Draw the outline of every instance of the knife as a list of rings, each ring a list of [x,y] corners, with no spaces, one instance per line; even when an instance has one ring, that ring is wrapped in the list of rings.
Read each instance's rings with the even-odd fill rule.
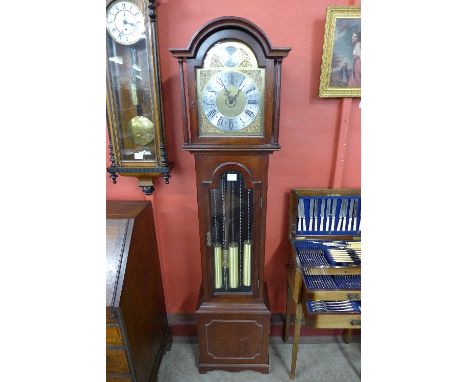
[[[313,229],[313,213],[314,203],[314,199],[310,199],[309,202],[309,231],[312,231]]]
[[[332,210],[332,201],[333,200],[329,199],[327,201],[327,214],[326,212],[327,218],[326,227],[326,231],[328,231],[330,230]]]
[[[321,205],[320,222],[320,231],[323,231],[324,229],[323,225],[324,221],[325,211],[325,205],[326,199],[321,199]]]
[[[359,199],[356,199],[355,203],[356,207],[354,211],[353,218],[353,230],[356,231],[357,231],[357,223],[358,211],[358,207]]]
[[[332,211],[331,212],[332,217],[331,222],[331,228],[329,229],[334,230],[335,228],[335,219],[337,203],[337,199],[333,199]]]
[[[318,199],[314,199],[314,211],[313,211],[315,231],[318,231]]]
[[[343,231],[343,218],[345,215],[345,213],[347,205],[347,199],[342,199],[341,204],[340,212],[339,216],[338,231]]]
[[[302,231],[302,221],[304,214],[304,208],[303,199],[299,199],[298,206],[298,226],[297,230],[300,231]]]
[[[350,202],[348,218],[347,223],[347,231],[351,231],[352,229],[352,220],[354,205],[354,199],[351,199]]]

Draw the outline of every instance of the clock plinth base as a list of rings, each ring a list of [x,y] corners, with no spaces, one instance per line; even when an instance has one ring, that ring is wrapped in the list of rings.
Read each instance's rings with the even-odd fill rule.
[[[218,370],[232,372],[249,371],[253,371],[258,372],[264,374],[269,374],[269,365],[267,362],[265,365],[255,364],[250,365],[246,364],[233,365],[227,364],[223,365],[213,364],[199,364],[199,374],[205,374],[210,371]]]
[[[269,356],[268,352],[271,314],[266,300],[262,302],[241,303],[203,302],[196,313],[197,327],[200,351],[199,368],[199,373],[205,373],[212,370],[235,371],[251,370],[266,374],[269,373]]]

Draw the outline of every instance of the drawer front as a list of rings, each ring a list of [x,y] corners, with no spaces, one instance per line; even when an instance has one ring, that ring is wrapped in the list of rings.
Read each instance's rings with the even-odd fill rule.
[[[106,349],[106,374],[130,374],[130,372],[125,351],[126,350],[120,349]]]
[[[315,314],[307,313],[307,324],[315,328],[342,329],[361,329],[361,315],[359,314]]]
[[[106,345],[113,346],[123,346],[123,341],[121,333],[119,327],[115,325],[107,325],[106,330]]]

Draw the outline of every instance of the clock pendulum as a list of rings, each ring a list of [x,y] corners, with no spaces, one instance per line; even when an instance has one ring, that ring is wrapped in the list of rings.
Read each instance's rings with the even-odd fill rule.
[[[280,148],[278,141],[282,60],[289,54],[290,48],[274,48],[263,31],[250,21],[236,17],[220,17],[199,28],[185,49],[170,49],[173,56],[178,59],[184,143],[183,148],[194,154],[195,159],[202,272],[202,282],[196,316],[200,352],[198,368],[201,373],[213,370],[239,371],[252,370],[264,373],[269,373],[269,358],[268,351],[271,313],[269,309],[268,293],[264,277],[268,166],[269,155]]]
[[[153,122],[145,116],[143,116],[142,107],[139,101],[137,81],[139,76],[138,73],[141,69],[138,65],[137,53],[135,48],[131,46],[131,59],[133,75],[132,76],[133,81],[130,85],[132,103],[135,107],[137,116],[134,117],[129,121],[128,128],[132,135],[134,142],[139,146],[146,146],[154,141],[155,136],[154,133]]]

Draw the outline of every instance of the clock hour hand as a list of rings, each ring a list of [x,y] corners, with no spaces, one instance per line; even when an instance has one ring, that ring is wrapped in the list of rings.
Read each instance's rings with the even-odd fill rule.
[[[241,91],[239,88],[238,91],[236,95],[232,97],[234,100],[235,101],[240,93]]]
[[[220,83],[223,86],[225,95],[229,98],[231,98],[231,96],[228,90],[224,84],[222,80],[223,79],[218,79],[220,80],[216,82]]]

